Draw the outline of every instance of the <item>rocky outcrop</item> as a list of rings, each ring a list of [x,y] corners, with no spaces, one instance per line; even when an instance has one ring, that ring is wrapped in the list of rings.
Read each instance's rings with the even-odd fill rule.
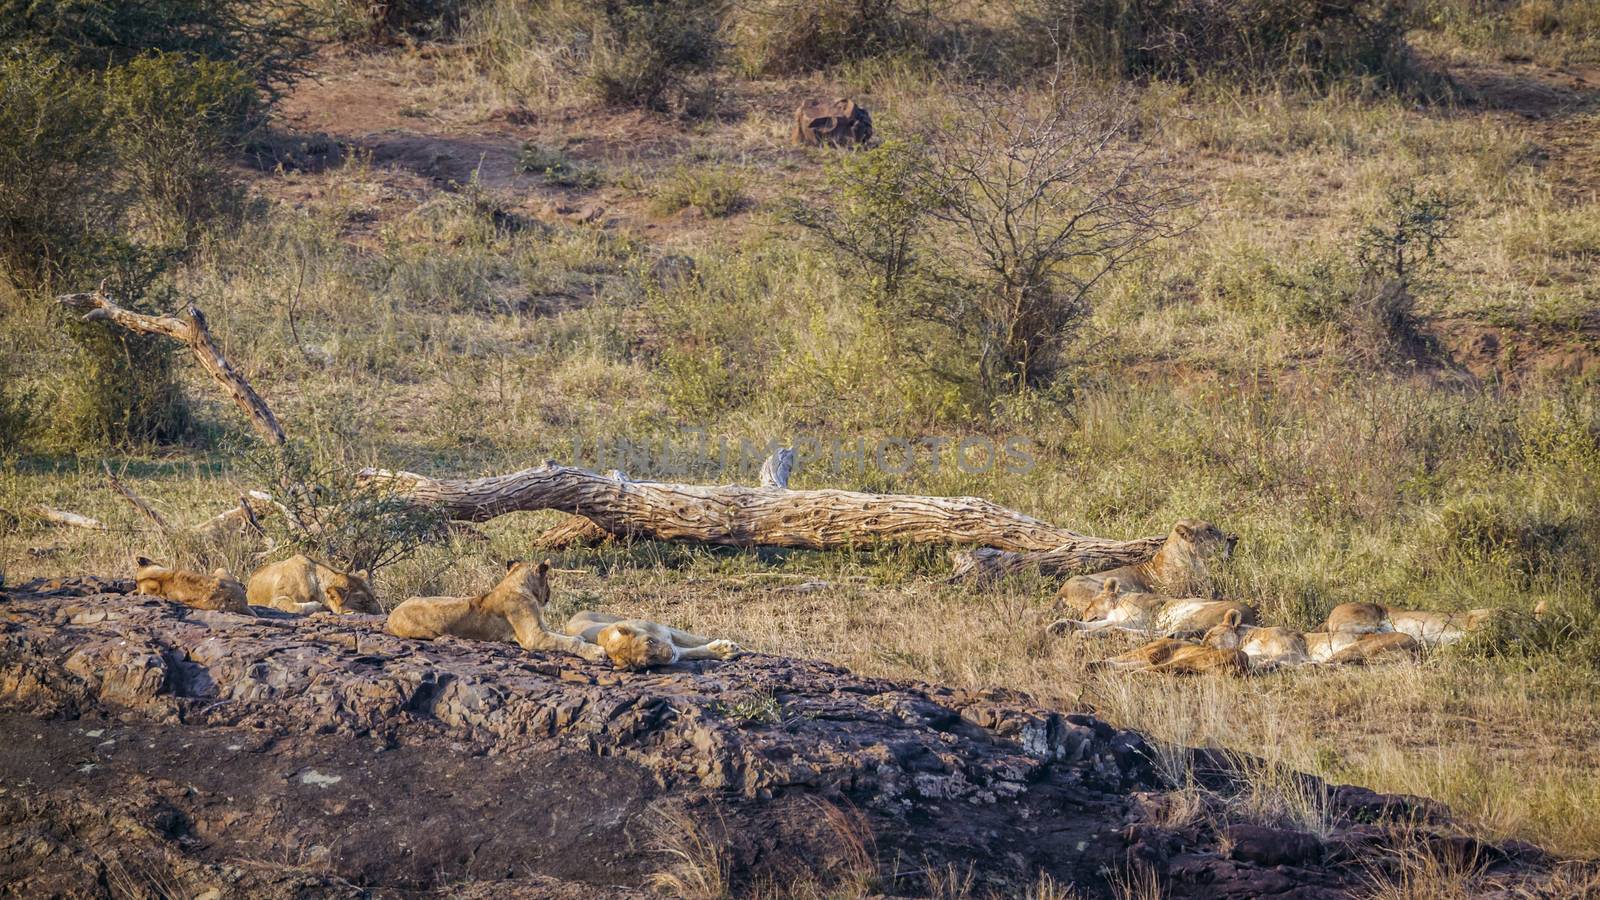
[[[105,892],[124,854],[191,884],[250,895],[444,889],[500,896],[625,895],[681,861],[661,848],[696,839],[715,849],[715,865],[736,886],[806,876],[826,881],[870,865],[884,890],[917,892],[930,872],[970,872],[975,890],[1017,888],[1047,874],[1094,894],[1122,873],[1147,869],[1173,897],[1342,896],[1369,876],[1369,858],[1391,841],[1386,820],[1426,821],[1441,811],[1356,789],[1329,791],[1334,833],[1320,836],[1257,825],[1218,828],[1213,817],[1178,824],[1158,809],[1164,790],[1142,738],[1089,717],[1039,710],[1025,697],[860,677],[826,663],[758,655],[629,674],[567,656],[451,640],[416,642],[384,635],[381,617],[244,617],[121,594],[129,585],[94,578],[27,585],[0,600],[0,882],[21,894]],[[1196,768],[1225,781],[1223,763]]]

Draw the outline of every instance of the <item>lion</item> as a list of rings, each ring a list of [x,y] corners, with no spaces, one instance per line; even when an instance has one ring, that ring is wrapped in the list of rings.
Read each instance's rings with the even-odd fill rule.
[[[1323,629],[1328,632],[1367,634],[1398,632],[1409,635],[1425,646],[1437,646],[1456,643],[1501,613],[1497,608],[1482,608],[1456,613],[1444,613],[1427,611],[1399,610],[1375,603],[1353,602],[1339,605],[1331,611]]]
[[[251,604],[304,615],[326,610],[340,614],[381,612],[369,582],[369,573],[363,570],[352,573],[341,572],[301,554],[258,569],[251,575],[248,585],[248,599]]]
[[[1201,642],[1213,648],[1238,650],[1245,653],[1254,669],[1267,670],[1279,667],[1303,665],[1310,661],[1306,636],[1297,630],[1281,626],[1259,627],[1245,623],[1237,610],[1227,610],[1221,623],[1209,629]]]
[[[840,98],[831,102],[812,100],[804,102],[796,109],[791,139],[796,145],[817,146],[827,144],[838,147],[864,145],[871,139],[873,131],[870,113],[848,98]]]
[[[135,572],[136,594],[157,596],[198,609],[220,611],[246,615],[253,615],[247,603],[245,587],[224,568],[218,568],[209,576],[168,567],[141,556],[136,561],[138,567]]]
[[[1058,597],[1083,619],[1086,606],[1101,593],[1108,579],[1116,579],[1122,591],[1165,594],[1169,597],[1212,594],[1211,566],[1229,559],[1238,541],[1238,535],[1225,533],[1209,522],[1188,519],[1179,521],[1150,560],[1100,573],[1075,577],[1067,581],[1058,592]]]
[[[680,660],[717,659],[728,660],[742,652],[738,644],[724,639],[709,639],[650,621],[630,619],[593,611],[582,611],[569,618],[564,631],[604,649],[613,666],[627,670],[639,670],[654,666],[670,665]]]
[[[1192,598],[1175,599],[1148,592],[1124,592],[1119,577],[1107,577],[1099,593],[1085,606],[1080,619],[1059,619],[1048,627],[1049,634],[1056,635],[1075,630],[1090,633],[1112,630],[1151,633],[1168,637],[1200,636],[1223,622],[1229,614],[1237,615],[1241,622],[1252,624],[1256,621],[1255,611],[1243,603]]]
[[[507,562],[506,573],[492,589],[475,597],[413,597],[402,602],[389,613],[385,630],[398,637],[430,640],[448,635],[471,640],[516,643],[525,650],[562,650],[596,662],[607,659],[605,648],[580,638],[547,630],[542,612],[550,597],[549,574],[551,563],[548,559],[537,565],[519,560]]]
[[[1413,636],[1399,632],[1356,634],[1345,632],[1322,632],[1305,634],[1313,662],[1328,665],[1362,665],[1390,661],[1415,660],[1422,652],[1422,644]]]
[[[1249,658],[1238,649],[1221,649],[1180,639],[1160,638],[1126,653],[1091,664],[1090,670],[1107,669],[1122,671],[1146,671],[1173,674],[1197,674],[1217,673],[1231,675],[1244,675],[1250,672]]]

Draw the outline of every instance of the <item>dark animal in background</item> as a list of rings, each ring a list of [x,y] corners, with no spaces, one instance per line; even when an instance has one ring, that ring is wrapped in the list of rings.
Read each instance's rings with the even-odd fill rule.
[[[849,99],[841,98],[833,101],[807,101],[799,106],[795,114],[795,128],[792,136],[794,143],[807,146],[861,146],[871,139],[873,131],[869,112]]]

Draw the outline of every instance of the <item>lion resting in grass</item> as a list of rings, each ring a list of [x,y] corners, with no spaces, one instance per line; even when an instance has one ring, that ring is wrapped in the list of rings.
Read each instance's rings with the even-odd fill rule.
[[[1238,649],[1246,654],[1253,669],[1268,670],[1279,667],[1312,664],[1337,665],[1357,665],[1415,657],[1420,650],[1420,644],[1409,635],[1401,633],[1302,632],[1286,627],[1252,627],[1230,613],[1223,622],[1206,633],[1202,643],[1218,649]]]
[[[1374,603],[1354,602],[1334,607],[1323,628],[1326,632],[1364,634],[1397,633],[1409,635],[1426,647],[1456,643],[1501,613],[1497,608],[1482,608],[1455,613],[1401,610]]]
[[[490,590],[475,597],[415,597],[407,599],[390,612],[385,630],[398,637],[430,640],[448,635],[472,640],[516,643],[526,650],[559,650],[575,654],[591,661],[606,660],[606,651],[600,646],[570,635],[549,631],[544,625],[543,610],[550,597],[548,574],[551,566],[549,559],[537,565],[519,560],[510,560],[504,577]]]
[[[1152,558],[1146,561],[1100,573],[1072,578],[1063,585],[1057,595],[1082,619],[1087,619],[1086,609],[1104,589],[1107,582],[1114,579],[1122,592],[1165,594],[1170,597],[1199,595],[1210,596],[1212,592],[1210,567],[1230,557],[1238,539],[1237,535],[1225,533],[1209,522],[1189,519],[1178,522]]]
[[[1217,601],[1198,598],[1173,599],[1149,592],[1125,592],[1119,578],[1107,577],[1095,598],[1085,605],[1080,619],[1061,619],[1048,626],[1049,634],[1060,635],[1068,631],[1098,632],[1115,630],[1157,634],[1168,637],[1199,636],[1223,622],[1231,613],[1244,623],[1255,623],[1255,613],[1249,606],[1235,601]]]
[[[1179,639],[1161,638],[1123,654],[1090,664],[1090,670],[1109,669],[1120,671],[1143,671],[1173,674],[1208,674],[1243,675],[1249,672],[1249,659],[1243,652],[1235,649],[1220,649]]]
[[[566,622],[566,632],[602,648],[614,667],[629,670],[639,670],[654,666],[670,665],[680,660],[717,659],[728,660],[742,652],[738,644],[724,639],[709,639],[654,622],[620,617],[592,611],[581,611]]]
[[[161,597],[199,609],[223,611],[252,616],[246,601],[245,587],[222,568],[218,568],[209,576],[172,568],[156,563],[145,557],[138,557],[135,577],[137,594]]]
[[[301,554],[259,569],[251,575],[248,585],[248,599],[251,604],[304,615],[327,610],[336,613],[377,613],[381,611],[369,584],[367,572],[343,573]]]

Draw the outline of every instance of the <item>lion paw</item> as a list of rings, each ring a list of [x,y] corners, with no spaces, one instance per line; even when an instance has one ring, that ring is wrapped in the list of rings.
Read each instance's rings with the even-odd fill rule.
[[[1070,632],[1079,630],[1081,626],[1077,622],[1067,619],[1061,619],[1049,625],[1046,629],[1047,636],[1056,637],[1060,637]]]
[[[609,661],[609,656],[603,646],[586,643],[578,648],[577,653],[584,659],[591,662],[605,662]]]
[[[726,660],[733,658],[742,652],[742,648],[735,642],[723,639],[713,641],[706,645],[707,650],[721,659]]]

